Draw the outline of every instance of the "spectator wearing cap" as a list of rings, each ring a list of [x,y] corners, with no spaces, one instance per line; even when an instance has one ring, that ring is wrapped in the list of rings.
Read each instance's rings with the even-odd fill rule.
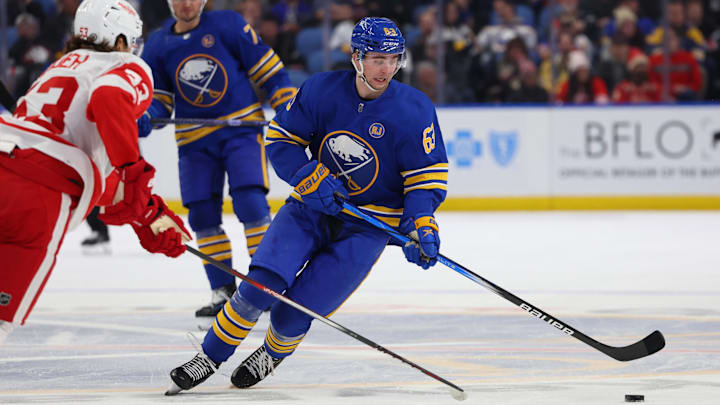
[[[566,104],[587,104],[591,103],[600,104],[605,104],[609,102],[608,92],[605,84],[602,79],[591,74],[589,60],[586,54],[581,51],[576,50],[570,53],[568,63],[569,77],[561,86],[557,96],[558,102]]]
[[[682,101],[691,101],[699,98],[703,85],[703,77],[698,63],[691,52],[685,50],[680,47],[680,39],[672,29],[669,33],[668,45],[669,57],[669,92],[673,100]],[[665,71],[663,52],[651,55],[650,60],[650,78],[657,83],[663,84],[663,75]]]
[[[653,103],[662,101],[661,88],[658,83],[654,82],[649,79],[649,58],[641,51],[637,49],[633,49],[630,53],[628,64],[628,78],[622,81],[614,88],[612,99],[614,103]]]
[[[635,15],[637,28],[641,35],[646,36],[652,33],[655,28],[655,24],[651,18],[640,15],[642,8],[638,0],[620,0],[617,5],[616,10],[620,8],[625,8],[632,12]],[[611,38],[615,35],[618,27],[617,15],[613,14],[614,18],[609,21],[604,28],[604,35]]]
[[[637,24],[637,16],[629,7],[621,6],[614,10],[615,21],[616,25],[615,34],[625,39],[631,47],[635,47],[643,50],[646,46],[645,37],[640,30]]]

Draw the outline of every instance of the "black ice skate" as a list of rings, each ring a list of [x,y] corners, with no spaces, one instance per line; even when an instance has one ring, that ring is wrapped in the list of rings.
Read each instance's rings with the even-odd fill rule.
[[[182,365],[170,371],[171,383],[165,394],[169,396],[174,395],[183,390],[188,390],[198,385],[208,379],[218,369],[219,365],[208,358],[204,353],[200,352],[194,358]]]
[[[89,255],[105,255],[111,253],[109,242],[109,234],[95,231],[87,238],[81,242],[81,247],[84,254]]]
[[[230,297],[234,294],[236,287],[234,283],[231,283],[216,289],[212,290],[211,302],[207,305],[199,309],[195,312],[195,316],[199,319],[198,327],[202,330],[207,330],[216,316]]]
[[[254,352],[239,365],[234,371],[231,377],[231,381],[233,385],[239,388],[247,388],[256,384],[265,378],[268,374],[272,374],[275,368],[281,363],[283,359],[275,358],[268,354],[264,345]]]

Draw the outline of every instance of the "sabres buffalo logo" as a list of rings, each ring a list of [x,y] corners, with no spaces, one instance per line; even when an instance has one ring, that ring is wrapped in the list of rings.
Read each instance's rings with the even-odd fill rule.
[[[358,195],[369,189],[377,178],[379,167],[377,155],[371,146],[363,139],[354,133],[340,130],[332,132],[326,135],[321,142],[318,159],[330,169],[345,185],[350,195]]]
[[[228,79],[226,71],[222,64],[215,58],[206,54],[196,54],[190,56],[182,61],[178,66],[176,73],[176,86],[181,97],[190,104],[197,107],[210,107],[216,104],[221,100],[227,89]]]

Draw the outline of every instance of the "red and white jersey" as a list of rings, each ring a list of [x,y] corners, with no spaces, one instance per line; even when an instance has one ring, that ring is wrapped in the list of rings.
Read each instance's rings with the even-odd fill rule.
[[[82,221],[90,206],[95,204],[105,188],[104,180],[115,168],[139,160],[139,151],[136,121],[152,102],[153,81],[150,69],[142,59],[129,53],[121,52],[100,52],[88,50],[76,50],[65,55],[49,67],[33,84],[24,97],[19,99],[14,116],[0,116],[0,149],[9,152],[14,147],[36,149],[74,168],[83,179],[84,189],[70,224],[71,229]]]

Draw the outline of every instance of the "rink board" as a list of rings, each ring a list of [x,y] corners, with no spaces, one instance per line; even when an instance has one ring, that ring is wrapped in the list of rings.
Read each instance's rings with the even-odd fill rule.
[[[442,209],[451,210],[647,209],[720,209],[720,105],[694,105],[688,106],[524,107],[449,107],[437,109],[450,164],[448,198]],[[156,191],[168,199],[175,208],[180,207],[176,149],[170,127],[142,141],[143,154],[158,168]],[[273,208],[278,208],[291,189],[271,171],[269,199]],[[226,211],[231,212],[230,205],[226,203]]]

